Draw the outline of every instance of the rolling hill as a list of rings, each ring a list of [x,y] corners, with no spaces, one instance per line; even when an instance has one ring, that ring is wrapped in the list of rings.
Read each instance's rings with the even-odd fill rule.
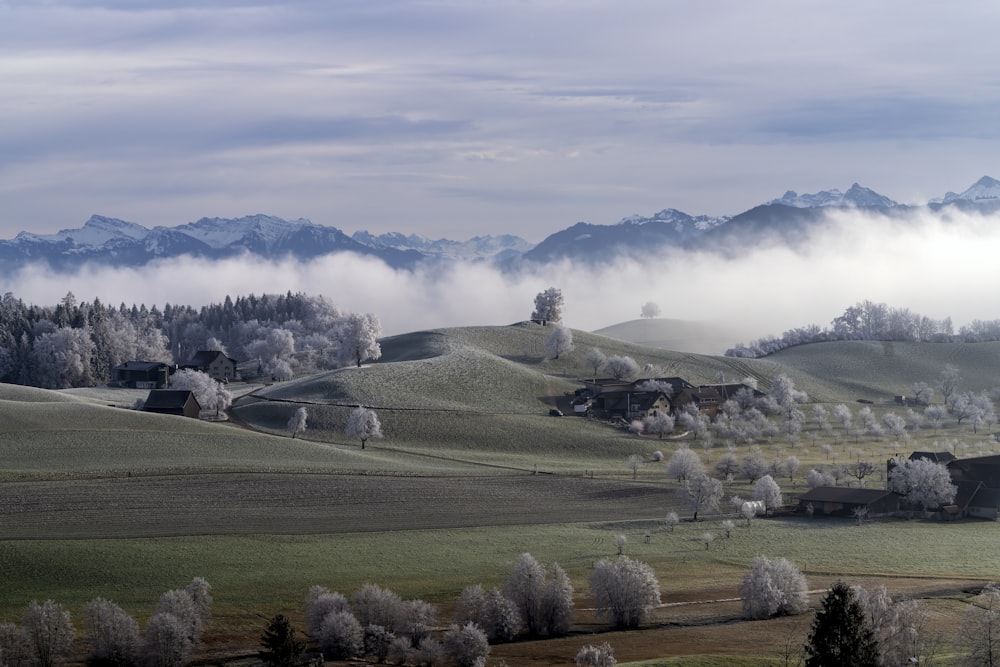
[[[594,333],[634,343],[639,345],[676,351],[710,355],[721,355],[737,341],[747,339],[747,333],[729,325],[719,323],[663,318],[649,318],[628,321],[598,329]]]

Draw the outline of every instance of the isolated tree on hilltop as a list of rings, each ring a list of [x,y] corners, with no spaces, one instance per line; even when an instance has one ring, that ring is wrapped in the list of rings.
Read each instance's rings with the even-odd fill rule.
[[[381,430],[381,425],[374,410],[369,409],[362,406],[357,406],[350,414],[345,430],[345,434],[349,437],[358,438],[361,442],[361,448],[364,449],[367,440],[372,439],[379,439],[383,437]]]
[[[661,314],[661,309],[655,302],[649,301],[642,306],[641,313],[641,318],[658,318]]]
[[[561,325],[557,325],[549,336],[546,342],[546,346],[549,352],[554,355],[554,359],[559,359],[560,355],[570,353],[574,348],[572,331],[567,327]]]
[[[536,295],[534,302],[535,308],[531,315],[532,320],[547,322],[561,322],[564,305],[564,300],[561,290],[551,287]]]
[[[361,314],[354,313],[348,316],[338,328],[336,336],[339,343],[338,354],[338,361],[343,365],[354,364],[360,368],[363,362],[369,360],[376,360],[381,357],[381,349],[377,339],[382,335],[380,322],[373,313]]]

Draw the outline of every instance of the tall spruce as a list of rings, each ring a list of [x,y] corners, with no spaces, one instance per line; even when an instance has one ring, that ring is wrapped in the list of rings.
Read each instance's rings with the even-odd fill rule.
[[[853,589],[843,582],[836,582],[821,602],[822,608],[816,614],[805,649],[807,657],[806,667],[841,667],[847,665],[854,667],[876,667],[880,664],[877,641],[867,621],[865,613]]]

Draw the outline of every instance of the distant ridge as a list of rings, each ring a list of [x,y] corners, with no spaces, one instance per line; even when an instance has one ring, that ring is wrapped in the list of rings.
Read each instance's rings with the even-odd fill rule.
[[[961,193],[947,192],[944,196],[921,205],[903,204],[855,182],[846,192],[834,189],[802,194],[789,190],[782,196],[738,214],[713,217],[666,208],[650,216],[630,215],[613,224],[578,223],[552,234],[534,246],[518,236],[503,234],[478,236],[465,241],[433,240],[411,233],[391,232],[377,235],[361,230],[349,236],[335,227],[317,224],[303,218],[289,220],[262,214],[233,218],[206,218],[172,227],[150,227],[96,214],[78,228],[67,228],[53,234],[20,233],[13,239],[0,241],[0,274],[11,273],[24,266],[41,263],[57,271],[73,271],[87,264],[138,268],[157,260],[186,256],[210,260],[250,255],[272,260],[293,259],[308,260],[341,252],[377,258],[392,268],[411,270],[426,263],[486,262],[510,272],[567,260],[592,265],[612,262],[624,257],[643,260],[658,258],[666,249],[705,250],[722,253],[747,250],[747,244],[779,243],[793,247],[808,240],[815,225],[823,223],[829,210],[852,209],[899,216],[915,210],[946,211],[949,207],[986,214],[1000,212],[1000,181],[985,175]]]

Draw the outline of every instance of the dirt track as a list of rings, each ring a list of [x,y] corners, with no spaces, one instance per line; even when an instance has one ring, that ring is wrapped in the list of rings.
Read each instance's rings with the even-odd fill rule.
[[[546,475],[494,476],[473,478],[368,476],[307,474],[196,474],[189,475],[0,483],[0,532],[7,539],[134,537],[227,534],[314,534],[641,519],[653,519],[674,503],[674,494],[663,486],[622,481]]]

